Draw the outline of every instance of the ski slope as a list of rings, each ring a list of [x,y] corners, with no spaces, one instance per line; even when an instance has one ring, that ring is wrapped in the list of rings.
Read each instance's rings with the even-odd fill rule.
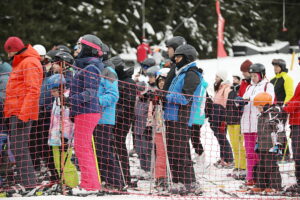
[[[267,197],[256,195],[246,195],[242,193],[235,192],[239,198],[235,198],[227,194],[222,193],[219,189],[229,192],[236,191],[243,182],[234,180],[235,179],[225,176],[233,170],[231,169],[221,169],[215,168],[212,164],[217,161],[219,153],[218,150],[218,143],[207,123],[201,128],[201,138],[204,148],[206,157],[204,162],[198,162],[194,165],[198,181],[199,181],[204,191],[203,196],[195,197],[184,197],[180,196],[166,197],[162,197],[148,196],[150,185],[150,181],[139,181],[139,187],[142,191],[130,191],[131,194],[125,195],[120,195],[92,196],[84,197],[84,199],[127,200],[139,200],[142,198],[146,200],[167,199],[219,199],[229,198],[232,199],[239,199],[243,198],[252,199],[290,199],[287,197]],[[270,54],[268,55],[256,55],[244,57],[230,57],[219,59],[201,59],[197,61],[199,65],[204,71],[204,77],[210,85],[211,90],[213,85],[216,73],[218,69],[225,69],[232,74],[240,74],[240,65],[244,60],[248,59],[255,63],[262,63],[266,68],[267,79],[271,79],[274,75],[273,67],[271,63],[272,59],[277,58],[285,59],[290,76],[293,76],[295,88],[300,80],[300,67],[298,64],[298,55],[295,56],[294,61],[293,70],[290,70],[292,59],[292,54]],[[280,169],[282,173],[283,186],[288,186],[296,182],[293,173],[293,163],[288,163],[286,164],[280,164]],[[9,199],[20,200],[32,199],[37,200],[75,200],[83,199],[83,197],[67,196],[59,195],[57,196],[23,197],[14,197]],[[139,162],[137,158],[130,158],[131,172],[134,176],[139,174]],[[128,134],[127,142],[127,146],[130,150],[132,147],[132,141],[131,134]]]

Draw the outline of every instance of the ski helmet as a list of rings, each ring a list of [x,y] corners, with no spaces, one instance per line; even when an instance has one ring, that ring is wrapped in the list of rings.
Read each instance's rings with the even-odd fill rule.
[[[175,56],[177,55],[181,55],[185,56],[185,57],[188,62],[192,62],[192,61],[196,60],[196,59],[198,55],[198,54],[195,48],[191,45],[187,44],[182,44],[184,45],[181,45],[176,49],[174,54]]]
[[[103,57],[103,61],[108,60],[110,56],[110,52],[111,54],[110,49],[105,43],[102,43],[101,47],[103,52],[102,59]]]
[[[183,37],[179,36],[174,36],[174,37],[166,41],[166,45],[167,47],[171,47],[175,50],[174,51],[181,45],[186,44],[186,41]]]
[[[272,105],[272,97],[269,93],[265,92],[263,92],[258,94],[254,97],[253,104],[255,106],[263,106],[268,105],[266,104]]]
[[[144,69],[147,69],[155,65],[155,60],[152,58],[148,58],[144,60],[141,64]]]
[[[70,47],[69,49],[67,46],[63,45],[59,45],[57,46],[56,47],[57,50],[69,53],[71,53]]]
[[[62,83],[63,85],[66,84],[66,81],[63,75],[61,74],[55,74],[51,76],[50,76],[48,80],[47,81],[47,89],[50,90],[54,88],[59,88]]]
[[[155,77],[156,77],[157,73],[158,71],[159,73],[160,67],[158,66],[153,66],[149,68],[148,67],[146,74],[146,76]]]
[[[79,54],[78,53],[78,58],[91,57],[95,56],[96,57],[100,57],[104,54],[103,53],[101,45],[102,47],[102,42],[97,36],[89,34],[88,34],[79,38],[78,42],[82,44],[82,48]]]
[[[278,65],[281,69],[281,71],[286,72],[289,70],[286,68],[286,62],[282,59],[274,59],[273,58],[272,63],[273,66]]]
[[[67,63],[72,65],[74,63],[74,59],[71,54],[70,54],[66,52],[60,51],[56,53],[53,59],[53,63],[54,62],[64,61],[67,62]]]
[[[32,47],[37,51],[40,56],[45,56],[46,54],[46,50],[44,46],[39,44],[37,44]]]
[[[266,73],[265,72],[265,67],[264,65],[259,63],[254,63],[256,64],[253,64],[250,66],[249,73],[260,73],[262,79],[264,78]]]

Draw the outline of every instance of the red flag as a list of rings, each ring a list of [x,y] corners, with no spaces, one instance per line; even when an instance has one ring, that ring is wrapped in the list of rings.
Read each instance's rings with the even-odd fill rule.
[[[223,36],[224,31],[224,27],[225,21],[221,14],[219,1],[217,0],[216,3],[216,10],[218,17],[218,25],[217,29],[218,34],[217,39],[217,57],[227,57],[227,54],[224,48],[224,34]]]

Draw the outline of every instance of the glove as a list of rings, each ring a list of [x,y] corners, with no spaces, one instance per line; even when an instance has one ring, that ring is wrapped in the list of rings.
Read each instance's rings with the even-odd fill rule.
[[[75,119],[74,116],[71,116],[69,117],[72,123],[75,123]]]
[[[226,122],[221,122],[221,124],[219,128],[219,130],[221,133],[225,133],[226,131]]]
[[[257,142],[254,148],[254,150],[257,154],[259,150],[259,144]]]
[[[248,101],[244,99],[241,97],[237,96],[234,100],[234,101],[237,107],[238,106],[244,106],[248,104]]]
[[[276,144],[274,147],[270,148],[269,152],[270,152],[281,155],[282,153],[282,144]]]

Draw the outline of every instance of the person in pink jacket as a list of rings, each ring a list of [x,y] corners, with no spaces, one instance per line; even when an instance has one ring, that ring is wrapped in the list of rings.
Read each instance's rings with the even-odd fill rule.
[[[215,82],[214,87],[215,95],[213,99],[213,106],[212,113],[210,121],[211,125],[211,129],[213,130],[214,134],[217,139],[220,146],[220,157],[221,159],[214,164],[216,167],[221,168],[226,167],[224,168],[229,168],[233,167],[233,156],[231,147],[229,142],[226,136],[227,132],[226,127],[226,121],[225,117],[226,115],[225,111],[228,95],[231,89],[231,83],[229,79],[228,73],[224,70],[219,70],[216,74]]]
[[[262,92],[266,92],[270,94],[274,101],[274,87],[265,77],[265,67],[261,64],[257,63],[251,65],[249,71],[251,75],[251,85],[248,86],[243,96],[243,101],[245,104],[243,108],[243,113],[241,121],[241,131],[244,135],[244,142],[246,153],[247,166],[246,185],[251,186],[255,185],[255,178],[253,174],[254,168],[258,161],[258,157],[254,150],[257,138],[257,130],[258,118],[259,110],[253,104],[253,99],[257,94]]]

